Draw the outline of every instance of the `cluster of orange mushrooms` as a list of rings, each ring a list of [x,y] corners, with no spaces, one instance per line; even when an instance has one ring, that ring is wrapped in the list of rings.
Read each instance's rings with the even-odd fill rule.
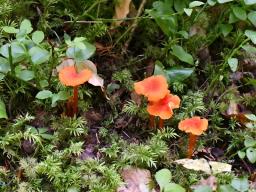
[[[148,99],[148,103],[147,110],[150,115],[150,126],[151,128],[155,127],[155,117],[159,117],[159,127],[161,130],[164,126],[164,120],[171,118],[173,115],[173,109],[179,108],[180,104],[180,98],[176,95],[171,94],[168,89],[168,85],[167,81],[165,77],[161,75],[155,75],[157,76],[152,76],[145,79],[141,81],[134,83],[134,88],[136,93],[140,95],[144,95]],[[191,158],[196,145],[197,137],[202,134],[206,130],[208,126],[208,120],[197,116],[185,119],[179,122],[178,127],[181,130],[189,134],[188,150],[187,155],[188,158]]]

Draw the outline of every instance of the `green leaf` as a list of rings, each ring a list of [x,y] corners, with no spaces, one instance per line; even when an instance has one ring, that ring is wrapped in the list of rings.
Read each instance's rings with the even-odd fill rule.
[[[256,44],[256,31],[248,30],[247,31],[246,29],[245,34],[254,44]]]
[[[172,8],[172,4],[171,4],[167,1],[163,2],[161,1],[157,1],[153,3],[153,9],[149,10],[148,13],[148,14],[153,17],[158,25],[164,33],[166,35],[169,37],[177,31],[178,24],[177,23],[177,16],[172,14],[174,13],[174,12]]]
[[[239,21],[239,20],[232,11],[231,13],[230,11],[229,18],[229,24],[235,23],[235,22]]]
[[[247,15],[245,10],[241,7],[233,6],[232,9],[233,12],[236,17],[241,20],[246,20],[247,19]]]
[[[58,92],[57,94],[53,94],[52,97],[52,102],[51,106],[54,107],[56,106],[57,102],[58,101],[62,101],[67,100],[69,96],[67,92],[63,91]]]
[[[248,19],[256,28],[256,11],[251,11],[248,15]]]
[[[157,182],[160,187],[161,190],[163,190],[167,184],[171,181],[171,176],[172,178],[171,172],[167,169],[163,169],[159,170],[157,173],[156,171],[155,178]]]
[[[97,48],[93,45],[87,42],[82,43],[84,44],[85,48],[83,49],[80,48],[75,46],[69,47],[66,52],[67,57],[71,58],[75,58],[74,59],[79,62],[86,60],[93,55],[96,49]]]
[[[193,65],[194,63],[192,55],[191,55],[184,50],[183,47],[177,45],[173,45],[175,46],[172,46],[172,54],[178,58],[180,60],[189,64]]]
[[[49,60],[50,54],[48,51],[39,47],[34,47],[29,50],[29,54],[31,58],[32,63],[35,64],[40,64],[45,62]]]
[[[32,38],[33,42],[37,44],[41,43],[43,41],[44,37],[44,33],[41,31],[35,31],[34,33],[33,31]]]
[[[237,153],[240,159],[244,159],[244,158],[246,154],[246,153],[242,151],[238,151],[238,153]]]
[[[36,96],[36,98],[42,100],[46,99],[51,98],[53,94],[52,93],[51,91],[47,90],[43,90],[39,92],[38,92]]]
[[[22,60],[26,57],[26,51],[24,47],[21,43],[17,42],[13,42],[10,44],[6,44],[2,46],[0,52],[4,57],[9,58],[9,46],[11,46],[11,53],[13,60],[13,62],[18,62]]]
[[[235,192],[235,190],[229,185],[221,185],[218,190],[218,192]]]
[[[164,192],[186,192],[186,190],[184,188],[177,184],[173,183],[169,183],[165,185],[164,188]]]
[[[31,22],[27,19],[24,19],[21,23],[20,27],[20,31],[25,31],[27,35],[28,34],[31,33],[33,29],[32,26]]]
[[[224,37],[225,37],[232,31],[233,27],[231,24],[221,24],[220,26],[220,30]]]
[[[244,142],[245,147],[252,147],[256,145],[256,140],[250,137],[247,137]]]
[[[256,149],[254,148],[250,147],[246,149],[246,155],[248,159],[251,163],[255,163],[256,161]]]
[[[249,183],[247,178],[235,178],[231,181],[231,185],[232,187],[240,192],[244,192],[248,190],[249,188]]]
[[[4,103],[0,98],[0,118],[8,119],[7,113],[6,112],[6,108]]]
[[[189,4],[189,8],[192,8],[200,6],[206,3],[199,1],[194,1]]]
[[[186,2],[182,0],[178,1],[174,1],[174,7],[176,11],[180,13],[183,12],[183,9],[186,8]]]
[[[245,4],[247,5],[251,5],[256,4],[256,0],[244,0]]]
[[[250,120],[252,121],[256,121],[256,115],[252,114],[246,114],[245,117]]]
[[[185,12],[187,16],[191,16],[191,15],[193,11],[193,9],[184,8],[184,12]]]
[[[251,44],[247,44],[241,47],[248,53],[254,55],[252,54],[256,54],[256,48],[250,45]]]
[[[180,34],[183,38],[188,39],[189,37],[189,36],[188,32],[187,32],[183,30],[181,31],[179,31],[178,34]]]
[[[5,74],[9,72],[11,70],[10,65],[7,59],[6,59],[2,57],[0,57],[0,71],[1,73],[5,73]]]
[[[169,78],[170,78],[170,82],[175,82],[179,81],[179,82],[183,81],[189,77],[191,76],[194,71],[194,68],[168,68],[170,69],[166,69],[166,72]]]
[[[19,70],[16,72],[16,76],[21,79],[25,81],[28,81],[33,79],[34,77],[34,72],[29,70]]]
[[[216,0],[207,0],[207,2],[210,6],[214,6],[216,4]]]
[[[154,74],[155,75],[161,75],[165,76],[169,84],[170,83],[177,82],[181,82],[185,80],[186,79],[191,76],[194,71],[194,68],[175,68],[175,67],[167,69],[164,69],[161,63],[161,62],[156,61],[155,65]]]
[[[235,72],[237,70],[238,64],[238,59],[236,58],[230,58],[228,59],[228,63],[230,67],[230,69],[233,71],[231,72]]]
[[[217,0],[217,2],[221,4],[233,1],[234,0]]]
[[[200,186],[193,191],[196,192],[212,192],[212,191],[211,187],[210,187],[206,185],[201,185],[203,186]]]
[[[3,29],[3,31],[7,33],[14,34],[18,32],[19,30],[13,27],[9,26],[5,26],[1,28]]]

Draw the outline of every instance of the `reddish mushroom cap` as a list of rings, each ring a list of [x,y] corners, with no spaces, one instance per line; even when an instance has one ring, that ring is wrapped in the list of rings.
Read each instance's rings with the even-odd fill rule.
[[[66,86],[76,86],[80,85],[84,83],[90,79],[92,75],[92,72],[90,70],[86,69],[81,70],[78,74],[75,67],[76,66],[67,66],[60,70],[59,75],[59,79],[62,84]]]
[[[165,77],[161,75],[156,75],[158,76],[152,76],[141,81],[134,83],[134,88],[136,93],[140,95],[143,95],[147,97],[149,101],[157,101],[165,97],[165,95],[169,92],[168,90],[168,86],[167,81]]]
[[[158,116],[162,119],[168,119],[172,117],[173,113],[173,109],[178,108],[179,108],[180,103],[180,99],[178,96],[168,93],[164,98],[158,101],[154,102],[150,102],[147,107],[147,110],[149,114],[154,116]]]
[[[180,121],[179,125],[178,126],[179,129],[186,132],[187,133],[192,133],[194,135],[201,135],[206,129],[207,131],[208,125],[208,120],[204,118],[201,119],[200,117],[196,116],[194,117],[185,119],[185,120]]]

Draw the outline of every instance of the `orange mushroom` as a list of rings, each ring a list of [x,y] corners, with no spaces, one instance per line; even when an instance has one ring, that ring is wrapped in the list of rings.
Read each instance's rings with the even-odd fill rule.
[[[90,79],[92,75],[92,71],[88,70],[89,69],[84,69],[79,72],[78,73],[74,65],[72,66],[67,66],[60,70],[59,75],[59,79],[62,84],[66,86],[72,86],[74,90],[73,93],[73,110],[70,114],[70,112],[67,113],[71,116],[75,116],[73,115],[77,114],[78,108],[78,86],[84,83]],[[69,106],[70,109],[70,100],[68,104]]]
[[[165,97],[168,92],[168,86],[167,81],[165,77],[161,75],[155,75],[157,76],[152,76],[145,79],[141,81],[134,83],[134,88],[136,93],[140,95],[143,95],[147,97],[149,101],[157,101]]]
[[[207,131],[208,125],[208,120],[204,118],[201,118],[197,116],[190,118],[188,118],[179,122],[178,128],[181,130],[187,132],[185,133],[189,133],[189,138],[188,151],[188,155],[187,153],[188,158],[191,158],[195,147],[198,136],[202,134],[206,129]]]
[[[168,84],[166,79],[164,76],[160,75],[155,75],[157,76],[152,76],[144,79],[144,80],[134,83],[134,87],[135,91],[137,94],[146,96],[150,102],[152,101],[156,101],[155,102],[165,97],[165,95],[169,92],[168,88]],[[150,127],[153,128],[154,126],[154,116],[152,115],[150,115]]]
[[[168,119],[172,117],[173,113],[173,109],[179,108],[180,104],[180,99],[177,95],[173,95],[169,92],[165,97],[155,102],[149,102],[149,103],[147,107],[147,111],[148,111],[150,115],[154,116],[158,116],[160,117],[159,124],[159,128],[163,128],[163,124],[165,119]]]

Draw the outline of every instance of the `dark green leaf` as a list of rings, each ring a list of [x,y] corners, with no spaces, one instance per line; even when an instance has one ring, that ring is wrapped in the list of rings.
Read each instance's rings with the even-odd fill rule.
[[[233,6],[232,9],[233,12],[236,17],[241,20],[246,20],[247,19],[247,15],[245,10],[241,7]]]
[[[234,27],[230,24],[221,24],[220,27],[221,32],[225,38],[232,30],[233,28]]]
[[[251,11],[248,15],[248,19],[256,28],[256,11]]]
[[[8,60],[2,57],[0,57],[0,71],[1,73],[5,73],[6,74],[7,73],[11,70],[10,67]]]
[[[193,65],[194,63],[192,55],[191,55],[184,50],[181,46],[175,45],[173,46],[172,47],[172,54],[178,58],[180,60],[189,64]]]
[[[206,185],[201,185],[203,186],[200,186],[193,191],[196,192],[212,192],[212,191],[211,187],[210,187]]]

